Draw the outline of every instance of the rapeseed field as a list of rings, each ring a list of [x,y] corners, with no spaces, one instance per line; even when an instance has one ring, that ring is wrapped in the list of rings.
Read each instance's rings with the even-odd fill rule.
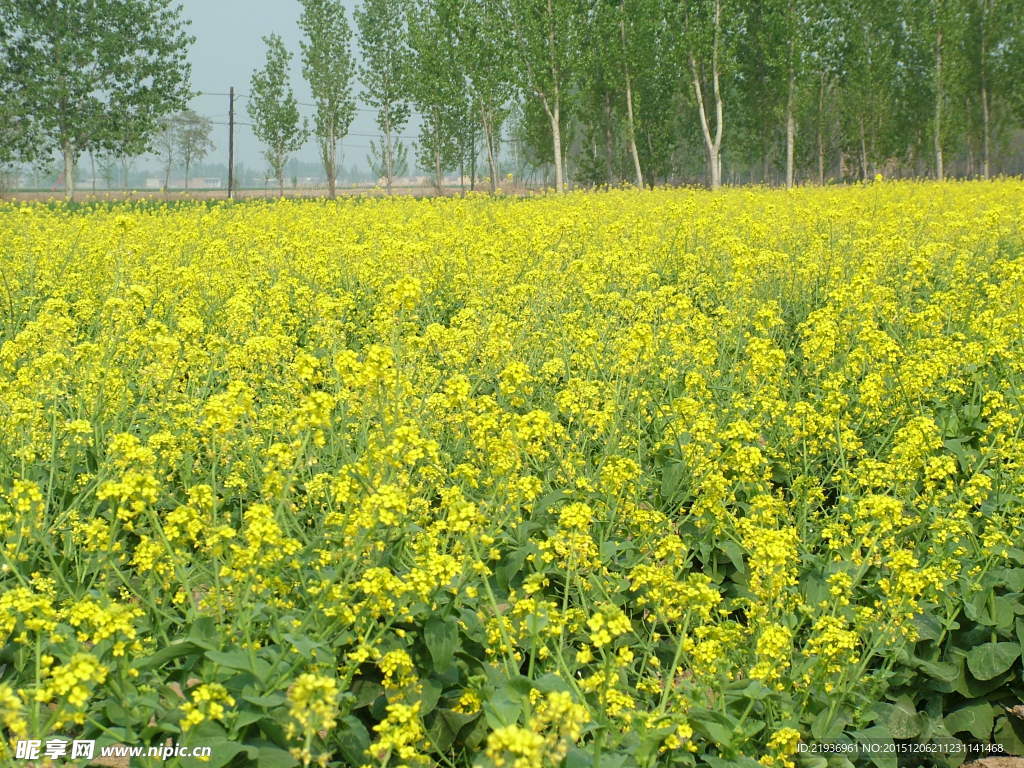
[[[91,207],[0,204],[0,715],[7,761],[19,739],[88,738],[103,744],[208,744],[212,759],[178,758],[178,765],[623,767],[892,765],[909,750],[953,766],[989,744],[1024,751],[1022,648],[1024,644],[1024,183],[888,183],[847,188],[577,193],[529,198],[399,199]]]

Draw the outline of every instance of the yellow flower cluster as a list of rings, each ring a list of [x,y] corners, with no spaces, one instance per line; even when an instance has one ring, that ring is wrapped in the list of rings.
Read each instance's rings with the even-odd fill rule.
[[[46,734],[62,723],[88,736],[116,726],[162,739],[211,734],[258,749],[287,749],[304,764],[549,766],[560,763],[692,765],[703,756],[786,767],[820,713],[858,728],[927,625],[985,615],[1013,627],[1005,598],[963,608],[962,588],[1019,564],[1024,492],[1024,182],[892,183],[796,190],[616,190],[521,199],[484,197],[73,207],[0,204],[0,649],[0,720],[7,734]]]

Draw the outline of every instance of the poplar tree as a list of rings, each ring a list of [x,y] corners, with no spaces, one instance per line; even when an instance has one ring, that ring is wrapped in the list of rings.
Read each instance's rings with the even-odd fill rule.
[[[279,35],[273,34],[262,38],[268,50],[264,68],[253,72],[249,89],[251,93],[247,106],[256,137],[266,145],[265,156],[279,185],[279,193],[283,196],[285,167],[290,154],[300,149],[308,137],[306,122],[300,119],[297,103],[289,81],[288,75],[291,57]]]
[[[301,0],[303,9],[298,23],[305,36],[301,44],[304,77],[310,86],[316,106],[313,132],[317,140],[331,198],[336,197],[337,155],[337,144],[347,135],[356,112],[356,104],[352,92],[352,82],[356,69],[351,50],[351,30],[342,3],[338,0]]]
[[[575,0],[495,0],[502,12],[502,21],[513,50],[513,61],[520,90],[536,98],[549,121],[556,190],[565,191],[563,141],[563,114],[577,75],[577,64],[581,58],[579,44],[584,32],[587,19],[586,4]]]
[[[377,111],[377,124],[382,133],[380,151],[387,193],[391,193],[396,164],[396,139],[410,118],[409,94],[410,58],[405,0],[366,0],[354,12],[363,64],[358,72],[363,85],[362,98]]]

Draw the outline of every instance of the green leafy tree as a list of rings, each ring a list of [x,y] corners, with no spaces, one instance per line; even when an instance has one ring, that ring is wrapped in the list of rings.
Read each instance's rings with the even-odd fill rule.
[[[933,108],[931,131],[935,178],[941,181],[946,177],[946,158],[949,128],[952,115],[951,91],[955,89],[963,75],[964,59],[962,55],[962,42],[965,29],[965,8],[962,0],[912,0],[910,4],[912,22],[917,29],[922,45],[930,54],[932,75],[930,84]]]
[[[278,183],[279,194],[283,195],[285,170],[289,155],[299,150],[308,138],[307,122],[300,119],[297,103],[290,85],[288,75],[291,57],[279,35],[272,34],[263,38],[267,51],[267,58],[263,68],[253,73],[250,84],[250,96],[247,106],[256,137],[266,145],[265,157]]]
[[[407,2],[403,0],[366,0],[354,11],[363,63],[358,72],[363,85],[362,98],[377,111],[377,124],[382,133],[381,153],[382,167],[387,193],[391,192],[392,181],[396,174],[396,138],[410,118],[409,83],[411,62],[406,21]]]
[[[313,131],[318,143],[331,197],[336,197],[336,179],[338,172],[337,145],[348,132],[356,112],[356,105],[352,92],[352,81],[355,75],[356,67],[351,51],[351,30],[342,3],[337,0],[302,0],[303,10],[298,23],[306,38],[301,42],[303,73],[310,86],[316,106]]]
[[[514,72],[509,48],[502,32],[500,9],[490,0],[461,0],[459,18],[457,28],[459,61],[465,75],[468,89],[469,107],[476,115],[482,130],[484,150],[487,156],[491,193],[496,192],[498,183],[501,130],[508,117],[514,92]]]
[[[733,0],[696,0],[681,4],[676,17],[679,21],[681,52],[687,67],[696,104],[706,157],[708,186],[714,191],[722,184],[722,146],[724,138],[726,79],[735,75],[735,49],[738,30],[742,30],[741,7]]]
[[[23,140],[18,153],[25,159],[42,154],[63,154],[66,198],[74,195],[75,163],[84,152],[124,152],[137,155],[148,150],[162,117],[184,108],[190,95],[188,48],[195,38],[188,35],[180,8],[169,0],[1,0],[0,11],[0,59],[3,63],[4,86],[20,117],[19,135],[31,138],[33,146],[26,150]]]
[[[466,80],[460,64],[461,55],[457,29],[459,9],[456,0],[415,0],[409,5],[408,26],[412,63],[409,81],[409,92],[422,119],[420,138],[416,146],[419,167],[430,170],[436,192],[442,192],[444,170],[459,163],[462,146],[460,142],[468,117]]]
[[[178,120],[176,140],[177,152],[184,168],[185,178],[185,188],[188,190],[191,167],[205,158],[214,147],[211,135],[213,128],[212,122],[207,118],[191,110],[187,110],[179,115]]]
[[[972,110],[968,123],[980,147],[982,176],[987,179],[992,175],[993,148],[1008,131],[1015,96],[1024,107],[1024,90],[1020,86],[1020,73],[1024,64],[1024,4],[1019,0],[969,0],[967,7],[965,42],[966,70],[966,84],[970,94],[969,103]]]
[[[563,143],[563,113],[574,86],[580,54],[580,42],[587,24],[586,4],[575,0],[495,0],[503,12],[502,21],[512,48],[518,87],[538,100],[549,122],[552,146],[552,159],[555,171],[555,185],[559,192],[565,190]]]

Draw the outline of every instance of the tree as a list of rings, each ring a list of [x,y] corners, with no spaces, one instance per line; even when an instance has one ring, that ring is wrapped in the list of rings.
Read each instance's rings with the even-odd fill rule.
[[[721,155],[724,129],[724,99],[723,76],[731,64],[731,37],[735,29],[742,27],[736,21],[738,11],[729,0],[697,0],[681,4],[681,42],[693,89],[706,155],[709,187],[713,190],[720,188],[722,177]]]
[[[423,120],[419,141],[416,146],[418,164],[432,173],[436,192],[442,192],[444,169],[459,164],[463,148],[461,140],[468,120],[467,95],[465,77],[459,63],[461,54],[456,28],[459,10],[453,0],[413,0],[410,4],[407,24],[413,64],[409,80],[409,92]]]
[[[190,95],[188,48],[195,38],[186,34],[180,8],[168,0],[2,0],[0,8],[0,61],[5,61],[4,75],[20,114],[27,119],[35,147],[23,156],[58,153],[63,155],[66,198],[73,198],[75,162],[82,153],[103,151],[139,154],[149,149],[161,117],[184,108]]]
[[[633,76],[634,62],[634,31],[642,16],[645,8],[635,0],[618,0],[618,40],[622,65],[622,75],[625,101],[627,113],[627,126],[626,137],[635,175],[635,182],[638,188],[643,188],[643,177],[636,137],[636,120],[634,112]]]
[[[213,126],[209,119],[191,110],[187,110],[178,116],[178,121],[176,141],[178,155],[184,167],[185,177],[185,188],[188,190],[191,165],[202,161],[214,147],[211,137]]]
[[[383,135],[380,151],[387,193],[391,193],[392,181],[396,174],[396,138],[410,117],[408,85],[410,73],[410,53],[407,43],[406,0],[364,0],[363,5],[354,11],[363,63],[358,72],[364,87],[362,94],[364,100],[377,111],[377,124]]]
[[[253,73],[250,84],[250,96],[247,107],[256,137],[266,145],[265,156],[278,183],[280,193],[283,197],[285,167],[290,154],[300,149],[308,137],[307,123],[300,120],[296,99],[289,83],[288,75],[291,57],[279,35],[272,34],[263,38],[267,51],[267,59],[263,68]]]
[[[164,116],[159,123],[154,140],[154,149],[160,158],[164,173],[162,190],[167,191],[169,184],[170,174],[178,157],[180,121],[180,114]]]
[[[1024,94],[1019,86],[1021,67],[1024,61],[1014,62],[1012,57],[1024,55],[1024,8],[1020,0],[969,0],[966,39],[968,84],[973,96],[971,102],[973,109],[971,124],[981,146],[982,160],[982,176],[987,179],[991,176],[993,146],[1006,127],[1006,120],[1011,110],[1014,94],[1020,99]]]
[[[374,181],[386,177],[389,172],[393,178],[407,175],[409,169],[407,151],[405,144],[399,141],[392,144],[389,151],[384,141],[378,142],[370,139],[369,148],[369,160],[370,170]],[[387,190],[390,195],[391,187],[388,183]]]
[[[106,154],[99,158],[98,165],[100,176],[103,179],[106,190],[110,190],[114,188],[117,182],[118,172],[118,160],[116,156],[111,154]]]
[[[563,111],[574,80],[574,65],[580,58],[578,43],[585,28],[586,18],[583,6],[578,0],[500,0],[504,15],[503,21],[513,47],[518,82],[521,89],[534,95],[541,105],[550,125],[556,189],[561,192],[565,190],[563,144]]]
[[[301,45],[304,76],[310,85],[316,105],[314,132],[318,142],[331,199],[336,196],[337,158],[337,144],[348,132],[355,115],[356,107],[351,85],[355,72],[355,63],[350,50],[351,32],[342,3],[338,0],[302,0],[303,10],[298,23],[306,36]]]
[[[935,178],[941,181],[945,179],[945,146],[948,117],[947,110],[950,81],[958,75],[957,69],[962,62],[956,55],[962,32],[962,14],[959,0],[918,0],[919,7],[923,2],[919,19],[921,33],[930,41],[933,64],[932,90],[933,106],[932,140],[935,159]]]
[[[502,35],[498,10],[492,0],[462,0],[457,28],[459,60],[467,81],[470,106],[478,117],[483,134],[483,140],[488,162],[491,193],[496,193],[499,173],[498,164],[500,133],[509,113],[509,103],[513,96],[513,73],[509,49]]]

